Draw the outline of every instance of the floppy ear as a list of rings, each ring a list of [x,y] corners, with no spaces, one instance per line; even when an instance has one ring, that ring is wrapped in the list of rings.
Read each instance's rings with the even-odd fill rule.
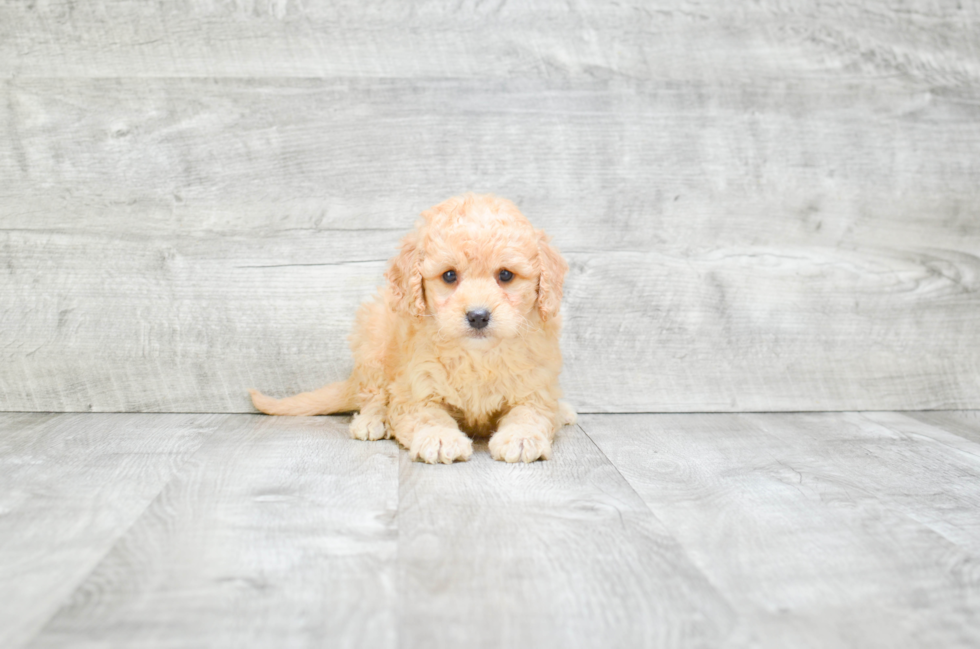
[[[568,265],[557,250],[550,244],[547,235],[542,231],[538,229],[537,234],[538,257],[540,269],[538,292],[538,307],[542,321],[546,321],[550,318],[556,316],[559,311],[563,292],[562,288],[565,275],[568,269]]]
[[[416,232],[411,232],[402,239],[400,252],[392,261],[385,275],[388,281],[391,294],[394,299],[393,306],[414,316],[421,318],[425,311],[425,301],[423,292],[421,266],[422,258],[418,243],[420,235]]]

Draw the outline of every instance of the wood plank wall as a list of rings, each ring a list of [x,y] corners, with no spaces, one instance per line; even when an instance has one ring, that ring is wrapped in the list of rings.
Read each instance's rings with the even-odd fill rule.
[[[154,3],[37,1],[0,4],[0,410],[249,412],[246,387],[283,395],[343,377],[351,365],[345,339],[357,305],[373,291],[398,240],[422,209],[464,190],[490,191],[515,200],[535,223],[551,232],[572,265],[567,281],[564,383],[568,398],[583,412],[980,408],[980,3],[919,0],[862,3],[634,1],[405,3],[370,0],[339,2],[164,0]]]

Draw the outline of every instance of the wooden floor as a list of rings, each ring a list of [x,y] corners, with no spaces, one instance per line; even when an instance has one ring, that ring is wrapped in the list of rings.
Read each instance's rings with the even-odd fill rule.
[[[591,415],[561,432],[552,461],[519,466],[493,462],[482,443],[468,463],[437,467],[410,462],[392,441],[367,443],[349,440],[341,417],[291,418],[220,414],[0,414],[0,647],[35,647],[920,647],[980,646],[980,412],[779,414]]]

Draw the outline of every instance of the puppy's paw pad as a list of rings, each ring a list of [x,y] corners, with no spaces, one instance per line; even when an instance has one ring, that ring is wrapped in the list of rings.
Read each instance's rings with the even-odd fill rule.
[[[551,458],[551,442],[541,434],[535,433],[499,432],[490,439],[489,449],[493,459],[510,463],[521,462],[528,463],[538,460],[546,460]]]
[[[383,439],[390,437],[390,433],[383,419],[376,417],[366,416],[358,412],[354,417],[351,422],[349,430],[352,437],[359,440],[371,441]]]
[[[441,463],[449,464],[455,461],[465,461],[470,459],[473,451],[472,442],[469,437],[457,430],[449,428],[433,428],[420,429],[413,437],[409,451],[412,460],[417,460],[432,464]]]

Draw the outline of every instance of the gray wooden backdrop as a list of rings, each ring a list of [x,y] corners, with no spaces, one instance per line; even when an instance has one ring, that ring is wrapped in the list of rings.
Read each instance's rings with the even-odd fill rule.
[[[282,395],[339,379],[351,368],[345,339],[357,306],[379,283],[385,262],[420,210],[462,190],[490,191],[515,200],[535,223],[549,231],[572,265],[567,281],[564,384],[569,399],[584,412],[980,408],[980,3],[921,0],[852,3],[695,1],[339,2],[164,0],[157,2],[6,1],[0,9],[0,410],[249,412],[248,386]]]

